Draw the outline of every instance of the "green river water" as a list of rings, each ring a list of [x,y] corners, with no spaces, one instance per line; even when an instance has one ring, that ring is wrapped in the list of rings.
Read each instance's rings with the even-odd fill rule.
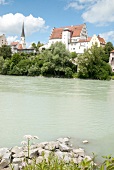
[[[59,137],[63,137],[70,136],[72,142],[75,146],[84,148],[89,154],[93,152],[98,155],[105,155],[112,154],[114,157],[114,81],[101,81],[91,80],[69,79],[64,79],[36,77],[22,77],[4,76],[0,76],[0,147],[11,147],[17,145],[19,146],[22,140],[23,140],[23,136],[27,134],[36,135],[40,138],[39,142],[44,141],[48,141],[57,139]],[[81,142],[86,139],[90,142],[85,145]]]

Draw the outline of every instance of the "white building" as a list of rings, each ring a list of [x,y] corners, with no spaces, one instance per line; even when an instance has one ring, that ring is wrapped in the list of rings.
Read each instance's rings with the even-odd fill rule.
[[[0,36],[0,47],[2,47],[2,45],[7,45],[8,43],[7,42],[7,38],[6,40],[5,34],[4,34]]]
[[[41,49],[45,48],[49,48],[51,45],[52,44],[56,42],[61,42],[65,44],[66,45],[66,49],[67,49],[71,52],[76,52],[78,54],[83,54],[85,49],[91,48],[93,44],[94,45],[96,42],[98,45],[98,47],[102,45],[103,47],[106,43],[105,40],[98,35],[99,36],[93,35],[93,37],[88,37],[87,28],[86,29],[86,24],[81,24],[83,25],[71,26],[64,27],[58,28],[53,28],[48,44],[45,47],[45,45],[40,48]]]
[[[114,71],[114,51],[113,49],[110,53],[109,64],[111,65],[112,71],[113,73]]]

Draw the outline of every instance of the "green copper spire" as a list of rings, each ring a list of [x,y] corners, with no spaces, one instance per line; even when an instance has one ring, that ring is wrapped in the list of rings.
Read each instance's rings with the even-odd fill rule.
[[[24,23],[23,21],[22,30],[21,37],[25,37],[24,27]]]

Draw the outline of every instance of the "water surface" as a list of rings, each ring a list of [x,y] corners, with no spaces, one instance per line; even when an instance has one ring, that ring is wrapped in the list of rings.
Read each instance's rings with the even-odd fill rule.
[[[54,140],[60,137],[70,136],[72,141],[75,146],[83,147],[90,153],[94,152],[99,155],[105,155],[114,153],[114,81],[101,81],[91,80],[69,79],[41,78],[43,77],[22,77],[4,76],[0,76],[0,147],[11,147],[15,145],[20,145],[21,140],[22,142],[24,134],[38,135],[41,141],[47,141]],[[83,146],[82,141],[86,139],[89,141],[89,144]]]

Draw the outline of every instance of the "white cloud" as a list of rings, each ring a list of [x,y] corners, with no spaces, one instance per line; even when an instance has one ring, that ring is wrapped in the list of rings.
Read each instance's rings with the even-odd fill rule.
[[[6,0],[0,0],[0,5],[4,5],[10,3]]]
[[[67,6],[66,9],[70,8],[74,8],[76,10],[83,10],[81,11],[82,13],[82,17],[84,20],[84,22],[94,23],[98,25],[108,25],[106,24],[114,22],[114,0],[75,0],[71,1]]]
[[[18,41],[19,42],[18,38],[17,40],[18,36],[8,36],[7,39],[8,44],[10,44],[12,42],[17,42]]]
[[[65,8],[65,9],[74,8],[76,10],[81,10],[89,7],[97,1],[97,0],[92,1],[94,0],[74,0],[70,2],[69,2]]]
[[[95,23],[99,25],[105,25],[105,24],[110,22],[114,22],[114,0],[98,0],[95,4],[90,7],[92,8],[90,8],[85,12],[82,14],[82,18],[86,21],[85,22]]]
[[[80,3],[74,2],[70,2],[65,8],[65,9],[74,8],[76,10],[81,10],[85,7],[84,6],[79,4]]]
[[[111,31],[107,32],[100,34],[101,38],[102,37],[107,41],[114,42],[114,31]]]
[[[45,26],[45,21],[44,19],[39,17],[37,18],[31,15],[31,14],[28,16],[24,16],[23,14],[19,13],[14,14],[10,13],[2,16],[0,16],[0,34],[4,34],[3,33],[7,35],[7,34],[10,35],[20,35],[21,33],[22,25],[24,20],[25,28],[25,34],[28,35],[33,34],[31,33],[47,29],[47,26]]]

